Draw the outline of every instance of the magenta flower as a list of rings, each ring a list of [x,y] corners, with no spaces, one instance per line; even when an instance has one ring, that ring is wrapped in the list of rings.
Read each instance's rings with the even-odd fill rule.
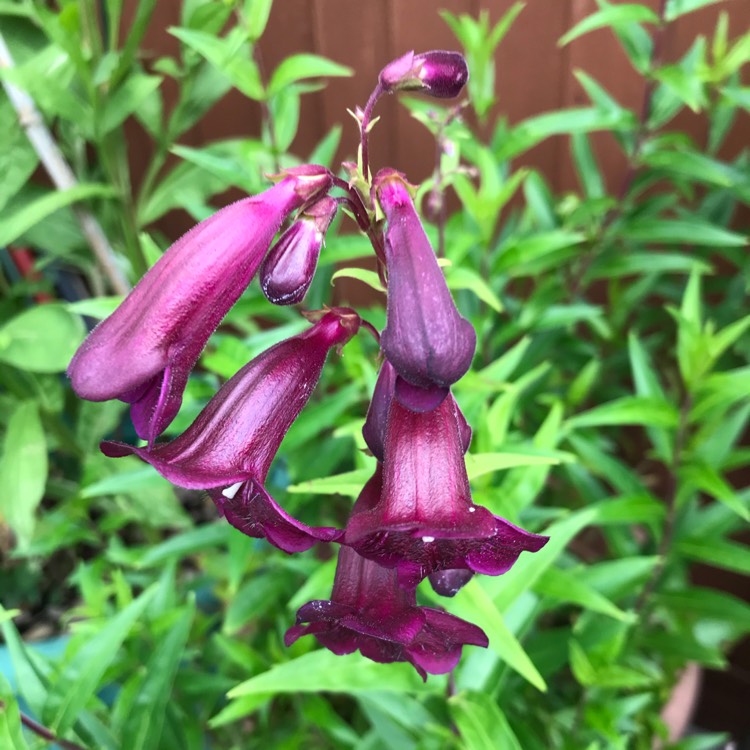
[[[342,533],[332,528],[308,527],[285,513],[263,487],[270,465],[284,436],[308,400],[318,380],[330,348],[344,344],[358,331],[360,317],[350,308],[335,308],[322,314],[317,323],[304,332],[273,346],[254,359],[227,381],[185,432],[171,442],[140,448],[113,442],[102,442],[103,453],[114,457],[135,454],[152,465],[168,480],[181,487],[207,490],[229,522],[249,536],[266,538],[274,545],[287,552],[301,551],[320,541],[332,541]]]
[[[359,650],[366,658],[383,663],[402,661],[411,663],[424,680],[427,674],[441,674],[451,671],[459,662],[463,645],[488,646],[488,639],[480,628],[440,610],[416,605],[415,590],[406,591],[399,586],[396,573],[360,556],[350,548],[341,546],[331,600],[310,601],[297,611],[297,624],[286,631],[285,642],[288,647],[303,635],[314,635],[322,645],[338,655],[347,654]],[[360,499],[371,493],[377,499],[380,489],[381,473],[379,468],[363,489]]]
[[[405,406],[412,411],[429,411],[437,407],[449,393],[449,389],[434,388],[430,389],[422,389],[412,385],[400,378],[388,360],[384,360],[380,370],[363,428],[363,436],[370,451],[381,463],[384,459],[384,447],[388,413],[394,396]],[[448,395],[455,408],[459,426],[459,432],[463,453],[467,451],[471,442],[472,430],[455,401],[452,395]]]
[[[402,175],[394,170],[382,170],[375,178],[375,190],[379,204],[388,222],[385,238],[385,251],[388,277],[387,322],[381,338],[382,350],[399,375],[411,384],[424,388],[441,387],[446,388],[463,376],[470,367],[476,344],[476,335],[470,323],[459,314],[414,206],[408,185]]]
[[[325,196],[311,205],[303,213],[281,237],[271,249],[262,264],[259,274],[261,287],[267,299],[275,305],[291,305],[302,301],[313,279],[326,232],[338,209],[338,203],[332,198]]]
[[[459,423],[453,399],[445,399],[439,407],[430,412],[417,413],[403,407],[395,397],[390,406],[385,442],[382,492],[378,498],[372,492],[362,496],[353,510],[342,541],[361,555],[389,568],[397,568],[399,583],[408,588],[416,586],[423,578],[439,571],[461,569],[492,575],[499,575],[509,570],[524,550],[537,551],[546,543],[547,537],[526,532],[472,502],[464,461]]]
[[[188,376],[212,332],[249,284],[286,216],[330,188],[333,178],[326,168],[314,166],[304,166],[286,170],[277,184],[260,195],[244,199],[226,207],[199,224],[172,245],[146,274],[113,314],[95,328],[77,351],[68,369],[73,388],[80,397],[93,401],[103,401],[117,398],[131,404],[131,415],[138,434],[151,443],[169,425],[178,412]]]
[[[464,56],[457,52],[438,50],[434,50],[416,55],[412,51],[391,62],[381,71],[379,79],[382,89],[387,92],[402,91],[419,91],[437,98],[453,98],[459,95],[470,75]]]

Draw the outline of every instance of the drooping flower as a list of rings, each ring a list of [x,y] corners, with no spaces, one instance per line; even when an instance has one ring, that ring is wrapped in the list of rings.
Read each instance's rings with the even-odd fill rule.
[[[251,281],[281,224],[290,213],[331,188],[332,176],[326,168],[307,165],[286,170],[277,184],[260,195],[244,199],[224,208],[192,229],[169,248],[154,266],[148,271],[115,312],[94,329],[75,354],[68,369],[74,391],[81,397],[93,401],[103,401],[117,398],[131,404],[131,415],[138,435],[152,443],[178,413],[188,376],[211,334]]]
[[[422,389],[412,385],[400,378],[388,360],[383,360],[363,428],[363,436],[370,451],[381,463],[384,459],[384,446],[388,414],[393,397],[397,398],[401,404],[413,411],[429,411],[437,407],[447,395],[442,388]],[[453,402],[459,424],[459,432],[463,453],[467,451],[471,442],[472,430],[451,394],[447,397]]]
[[[279,343],[259,355],[228,380],[184,433],[171,442],[140,448],[108,441],[101,444],[103,452],[112,457],[135,454],[152,465],[166,478],[179,487],[208,490],[215,503],[231,524],[251,537],[265,537],[274,545],[287,552],[301,551],[320,541],[332,541],[342,533],[332,528],[306,526],[285,513],[263,487],[270,465],[284,436],[308,400],[319,378],[329,350],[335,346],[342,346],[358,331],[360,317],[350,308],[335,308],[325,312],[315,324],[302,333]]]
[[[287,647],[304,635],[314,635],[322,645],[338,655],[360,651],[362,655],[374,661],[384,663],[402,661],[411,663],[424,680],[427,674],[441,674],[451,671],[459,662],[463,645],[488,646],[487,637],[480,628],[438,609],[416,606],[416,592],[399,587],[396,573],[360,556],[352,549],[341,546],[331,600],[310,601],[297,611],[297,624],[286,631],[285,640]],[[370,493],[378,498],[382,473],[379,468],[363,489],[361,499]]]
[[[385,92],[403,91],[420,91],[436,98],[453,98],[459,95],[469,77],[469,73],[465,58],[459,52],[439,50],[434,50],[415,55],[413,51],[409,52],[385,66],[378,77],[382,88]]]
[[[262,264],[259,274],[260,284],[266,298],[275,305],[291,305],[302,301],[313,279],[326,232],[338,209],[338,203],[327,195],[306,208],[302,214],[272,247]]]
[[[389,568],[397,568],[400,585],[408,588],[416,586],[423,578],[439,571],[461,569],[497,576],[510,569],[522,551],[537,551],[546,543],[547,537],[526,532],[473,503],[464,462],[460,430],[454,402],[447,398],[434,411],[418,413],[408,410],[395,398],[391,401],[385,438],[382,491],[378,499],[371,493],[361,498],[351,515],[342,541],[363,556]]]
[[[462,377],[470,367],[476,344],[476,335],[470,323],[459,314],[414,206],[407,183],[399,172],[384,169],[376,176],[374,185],[377,199],[386,219],[385,250],[388,277],[387,322],[381,338],[382,350],[399,375],[411,384],[424,388],[448,387]]]

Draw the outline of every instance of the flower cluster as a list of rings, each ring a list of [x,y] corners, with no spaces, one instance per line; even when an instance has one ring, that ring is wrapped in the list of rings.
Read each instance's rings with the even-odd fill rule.
[[[101,447],[107,456],[137,455],[177,486],[206,490],[226,520],[245,535],[264,539],[287,553],[301,552],[320,542],[339,544],[338,566],[330,601],[311,601],[297,612],[297,622],[286,634],[287,645],[310,633],[337,655],[358,651],[377,662],[409,661],[422,676],[450,671],[458,662],[463,645],[488,646],[482,630],[439,609],[417,605],[416,586],[427,577],[437,595],[452,596],[476,573],[496,576],[509,570],[523,551],[537,552],[548,539],[525,531],[473,503],[464,460],[472,432],[450,389],[471,366],[476,344],[474,327],[458,312],[414,205],[413,188],[397,170],[383,169],[369,182],[367,169],[349,184],[321,166],[308,165],[285,170],[267,192],[232,204],[201,223],[170,247],[110,317],[94,329],[72,360],[68,372],[77,395],[95,401],[117,398],[130,404],[133,423],[146,444],[140,447],[105,440]],[[378,336],[383,361],[362,432],[377,465],[342,529],[308,526],[288,514],[263,485],[284,436],[310,398],[332,347],[342,348],[363,326]],[[341,204],[346,204],[373,242],[387,288],[386,326],[380,335],[353,308],[338,307],[305,314],[312,324],[302,333],[276,344],[245,365],[219,389],[190,427],[170,442],[156,442],[178,412],[187,379],[209,337],[258,271],[263,292],[274,305],[301,303],[313,278],[326,232]],[[461,55],[438,51],[401,57],[383,69],[375,95],[416,88],[438,97],[456,96],[469,76]],[[345,197],[330,197],[332,189],[343,189]],[[288,219],[289,227],[271,244]],[[363,145],[370,127],[362,127]]]

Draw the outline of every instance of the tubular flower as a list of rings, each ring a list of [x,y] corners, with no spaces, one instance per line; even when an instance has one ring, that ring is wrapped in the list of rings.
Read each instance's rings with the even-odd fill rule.
[[[402,175],[394,170],[382,170],[375,178],[375,191],[380,206],[388,222],[385,237],[385,253],[388,277],[387,322],[381,338],[382,350],[399,375],[411,384],[424,388],[441,387],[446,388],[463,376],[470,366],[476,346],[476,335],[470,323],[459,314],[413,204],[408,185]]]
[[[315,166],[304,166],[286,170],[277,184],[260,195],[244,199],[224,208],[192,229],[169,248],[113,313],[93,330],[72,359],[68,372],[74,390],[80,397],[93,401],[103,401],[117,398],[131,404],[131,416],[139,436],[152,443],[177,415],[188,376],[211,334],[253,278],[275,235],[287,215],[330,188],[333,178],[326,168]]]
[[[445,397],[442,389],[420,389],[409,384],[397,375],[396,371],[388,361],[384,360],[380,370],[363,428],[363,436],[370,451],[381,463],[384,459],[384,446],[388,414],[394,395],[402,405],[413,411],[428,411],[439,405]],[[467,451],[471,442],[472,430],[451,394],[449,398],[454,405],[459,425],[459,432],[463,453]],[[433,398],[435,393],[438,393],[437,404]],[[426,405],[431,408],[419,408]],[[420,392],[415,396],[414,391]]]
[[[334,308],[324,313],[317,323],[301,334],[276,344],[254,359],[227,381],[185,432],[173,441],[148,448],[139,448],[112,442],[102,442],[103,453],[116,457],[134,453],[152,465],[168,480],[181,487],[208,490],[216,505],[232,525],[251,537],[265,537],[274,545],[287,552],[301,551],[320,541],[331,541],[341,535],[337,529],[308,527],[285,513],[263,487],[271,463],[284,436],[308,400],[318,380],[330,348],[344,344],[358,331],[360,317],[350,308]]]
[[[404,661],[411,663],[425,680],[427,673],[441,674],[451,671],[459,662],[463,645],[488,646],[487,637],[480,628],[438,609],[416,606],[416,592],[403,590],[398,584],[396,573],[360,556],[350,548],[341,546],[331,599],[308,602],[297,611],[297,624],[286,632],[285,641],[287,647],[304,635],[314,635],[322,645],[338,655],[347,654],[359,650],[364,656],[378,663]],[[377,498],[380,489],[381,473],[379,468],[362,491],[361,498],[371,493]]]
[[[310,206],[304,212],[281,237],[271,249],[263,262],[259,274],[261,287],[266,298],[275,305],[291,305],[302,301],[313,279],[326,232],[338,209],[338,204],[334,199],[325,196]]]
[[[354,508],[342,541],[363,556],[389,568],[397,568],[399,583],[406,588],[414,587],[425,577],[439,571],[461,569],[497,576],[510,569],[522,551],[538,551],[548,538],[524,531],[472,502],[464,461],[459,424],[454,402],[448,398],[432,412],[416,413],[405,408],[394,397],[390,407],[384,448],[383,485],[380,497],[376,499],[372,493],[363,496]]]
[[[436,98],[453,98],[459,95],[470,75],[464,56],[457,52],[440,50],[434,50],[416,55],[412,51],[391,62],[381,71],[379,79],[382,89],[387,92],[402,91],[419,91]]]

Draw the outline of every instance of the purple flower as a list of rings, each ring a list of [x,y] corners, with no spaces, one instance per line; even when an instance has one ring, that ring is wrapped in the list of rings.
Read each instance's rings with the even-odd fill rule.
[[[326,168],[309,165],[286,170],[278,184],[258,196],[247,198],[226,207],[199,224],[172,245],[145,275],[114,313],[96,327],[77,351],[68,369],[73,388],[80,397],[93,401],[103,401],[117,398],[131,404],[131,415],[138,434],[151,443],[168,426],[178,412],[188,376],[211,334],[251,281],[281,224],[288,214],[330,188],[333,178]]]
[[[297,624],[286,631],[285,640],[287,647],[304,635],[314,635],[322,645],[338,655],[347,654],[358,650],[367,658],[382,663],[405,661],[411,663],[424,680],[427,674],[441,674],[451,671],[458,663],[463,645],[488,646],[488,639],[480,628],[438,609],[417,606],[415,590],[407,591],[398,585],[396,573],[360,556],[350,548],[341,546],[331,600],[310,601],[297,611]],[[362,491],[361,497],[371,493],[377,498],[380,488],[380,468]]]
[[[470,323],[459,314],[414,206],[407,183],[401,174],[393,170],[382,170],[375,178],[375,190],[379,204],[388,222],[385,238],[385,250],[388,278],[387,323],[381,337],[381,348],[400,376],[412,384],[424,388],[441,387],[446,388],[463,376],[470,367],[476,344],[476,335]]]
[[[284,233],[271,249],[262,264],[259,274],[261,288],[269,301],[278,305],[291,305],[302,301],[313,279],[326,232],[338,209],[338,204],[334,199],[325,196],[311,205]]]
[[[262,486],[274,457],[284,436],[308,400],[319,378],[329,350],[344,344],[358,331],[360,317],[350,308],[335,308],[325,312],[311,328],[270,348],[250,362],[227,381],[185,432],[171,442],[140,448],[113,442],[102,442],[102,450],[108,457],[135,454],[152,465],[167,479],[181,487],[208,490],[220,510],[232,525],[251,537],[266,537],[271,543],[287,552],[301,551],[320,541],[331,541],[342,534],[337,529],[308,527],[286,514]]]
[[[377,499],[372,492],[362,496],[354,508],[342,541],[361,555],[386,567],[397,569],[400,584],[407,588],[416,586],[423,578],[439,571],[461,569],[497,576],[510,569],[522,551],[537,551],[546,543],[547,537],[526,532],[472,502],[464,461],[459,423],[454,402],[449,398],[431,412],[416,413],[404,407],[394,397],[389,410],[384,452],[382,492]]]
[[[429,411],[436,408],[447,395],[454,405],[459,424],[459,431],[463,454],[467,451],[471,442],[472,430],[448,389],[423,389],[413,386],[399,377],[390,363],[384,359],[376,384],[363,428],[363,436],[370,451],[381,463],[384,459],[384,447],[388,414],[394,395],[400,403],[412,411]]]
[[[379,78],[382,89],[387,92],[416,90],[437,98],[453,98],[459,95],[470,75],[464,56],[457,52],[438,50],[434,50],[416,55],[412,51],[388,64],[381,72]]]

